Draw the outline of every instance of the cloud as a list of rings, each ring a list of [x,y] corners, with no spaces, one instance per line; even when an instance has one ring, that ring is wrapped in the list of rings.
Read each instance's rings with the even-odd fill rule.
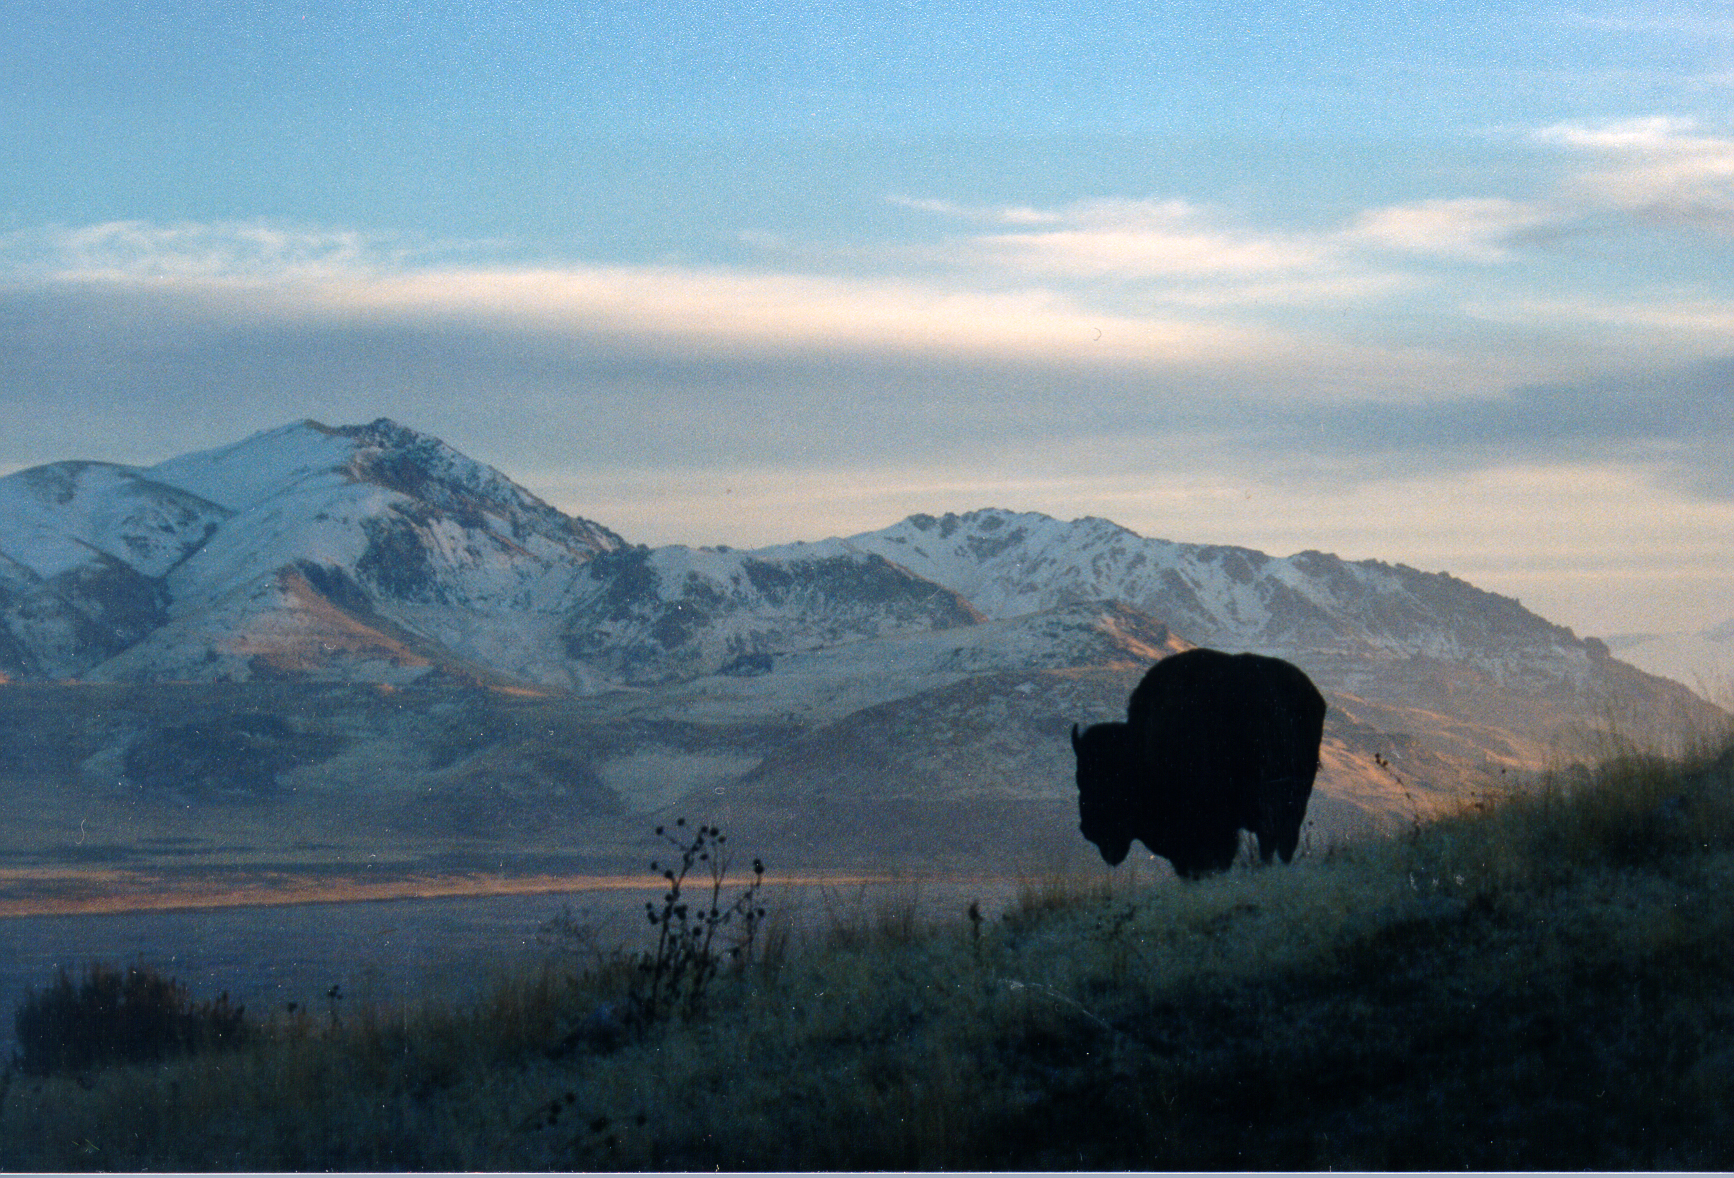
[[[940,199],[913,198],[893,195],[886,198],[889,203],[913,210],[934,213],[953,218],[1011,225],[1028,225],[1052,223],[1063,219],[1061,214],[1025,206],[971,206]]]
[[[1275,446],[1286,437],[1306,438],[1322,475],[1335,478],[1382,477],[1423,468],[1489,469],[1516,463],[1614,464],[1649,468],[1665,483],[1700,498],[1734,502],[1734,356],[1723,356],[1654,372],[1576,382],[1527,385],[1505,393],[1421,403],[1372,403],[1342,406],[1299,406],[1266,414],[1260,421]]]
[[[1410,262],[1420,255],[1490,264],[1509,260],[1514,246],[1538,241],[1573,220],[1576,212],[1555,202],[1473,197],[1425,200],[1364,210],[1343,227],[1300,231],[1274,231],[1224,223],[1210,211],[1183,200],[1092,199],[1053,209],[964,207],[947,202],[895,198],[893,203],[995,226],[994,232],[970,234],[926,255],[954,267],[1063,280],[1111,280],[1134,284],[1151,297],[1176,305],[1225,307],[1237,300],[1247,305],[1371,298],[1417,284]]]
[[[409,234],[389,234],[254,221],[156,223],[129,219],[76,227],[52,226],[0,234],[0,285],[90,283],[154,283],[166,290],[278,289],[379,280],[407,273],[462,266],[481,254],[495,254],[508,243],[496,239],[436,240]]]
[[[271,280],[351,273],[388,262],[391,253],[378,238],[371,240],[356,232],[321,229],[295,229],[261,223],[172,224],[162,225],[140,221],[116,221],[81,227],[23,231],[0,236],[0,262],[14,279],[27,276],[66,279],[226,279],[267,278]]]
[[[1178,229],[1097,227],[1024,234],[1001,234],[974,242],[981,259],[1026,273],[1090,277],[1109,275],[1140,278],[1245,275],[1304,270],[1324,264],[1325,253],[1305,243],[1291,243],[1258,236],[1242,236]]]
[[[1329,264],[1328,250],[1311,238],[1213,226],[1199,208],[1181,200],[1101,199],[1077,202],[1056,209],[965,207],[946,202],[894,198],[894,204],[1017,229],[972,235],[952,243],[948,260],[958,267],[991,269],[1032,276],[1068,278],[1171,279],[1191,280],[1320,271]]]
[[[635,462],[651,467],[745,461],[981,463],[981,455],[1099,453],[1132,470],[1164,447],[1247,464],[1263,477],[1344,480],[1586,454],[1662,464],[1679,485],[1710,495],[1726,475],[1729,438],[1702,418],[1727,400],[1727,369],[1678,367],[1671,381],[1642,387],[1595,375],[1653,363],[1657,332],[1692,333],[1668,355],[1690,359],[1725,351],[1730,310],[1712,299],[1653,305],[1514,297],[1435,336],[1387,331],[1343,312],[1372,282],[1404,278],[1363,261],[1369,249],[1399,254],[1425,232],[1456,250],[1497,250],[1548,212],[1520,202],[1448,200],[1373,209],[1351,227],[1283,237],[1211,226],[1207,214],[1181,202],[1095,201],[1066,206],[1049,232],[984,234],[1001,251],[1033,250],[1085,274],[1137,243],[1152,254],[1126,266],[1154,278],[1129,294],[1031,273],[1028,258],[984,278],[964,269],[912,278],[703,267],[456,264],[459,245],[262,226],[108,225],[0,241],[0,408],[10,445],[0,462],[41,461],[79,451],[54,440],[106,420],[113,433],[164,438],[163,454],[304,415],[345,420],[392,414],[442,433],[491,435],[550,462]],[[1258,320],[1248,304],[1291,299],[1292,318]],[[212,432],[188,442],[188,421]]]
[[[0,258],[13,260],[9,281],[49,289],[84,288],[122,314],[149,290],[164,305],[207,320],[375,328],[403,327],[540,336],[619,354],[707,357],[727,361],[837,357],[847,364],[920,361],[975,367],[1015,365],[1070,371],[1125,372],[1222,385],[1281,381],[1283,370],[1307,374],[1286,384],[1287,395],[1340,397],[1349,389],[1418,390],[1445,365],[1477,382],[1497,382],[1507,374],[1499,363],[1463,365],[1420,347],[1341,342],[1309,330],[1235,321],[1233,292],[1205,287],[1136,305],[1040,281],[1043,267],[1027,259],[1014,266],[1016,281],[981,284],[965,273],[922,278],[854,276],[689,266],[465,266],[443,261],[462,247],[253,225],[159,226],[130,222],[33,235],[23,250],[17,235],[0,243]],[[1068,213],[1080,229],[1059,231],[1040,242],[1012,233],[993,240],[993,251],[1046,256],[1056,269],[1078,272],[1117,266],[1176,274],[1244,274],[1268,300],[1349,297],[1353,278],[1303,266],[1276,245],[1185,228],[1193,211],[1177,203],[1091,202]]]
[[[1566,194],[1593,205],[1615,208],[1657,223],[1684,225],[1726,234],[1734,233],[1734,138],[1698,133],[1696,121],[1667,117],[1652,117],[1599,124],[1561,123],[1534,132],[1536,141],[1555,144],[1599,160],[1601,164],[1578,172],[1565,183]]]
[[[1615,121],[1593,126],[1577,123],[1560,123],[1536,130],[1533,134],[1538,141],[1559,143],[1569,147],[1630,152],[1651,152],[1679,147],[1686,133],[1695,126],[1694,120],[1660,116]]]
[[[1491,265],[1516,262],[1525,247],[1550,246],[1575,233],[1619,231],[1605,216],[1613,212],[1652,226],[1676,226],[1734,234],[1734,138],[1702,132],[1692,119],[1653,117],[1600,123],[1562,122],[1527,133],[1530,142],[1566,149],[1573,163],[1553,191],[1525,200],[1500,195],[1433,198],[1365,209],[1337,228],[1278,231],[1227,222],[1212,210],[1183,200],[1095,199],[1052,207],[968,205],[946,200],[891,196],[895,205],[984,227],[924,252],[930,265],[1065,283],[1116,283],[1173,306],[1263,305],[1275,291],[1287,303],[1375,296],[1422,281],[1412,262],[1422,257]]]
[[[1627,338],[1639,333],[1648,339],[1651,353],[1661,355],[1680,347],[1690,350],[1720,349],[1734,338],[1734,299],[1720,298],[1648,300],[1644,301],[1523,298],[1501,306],[1485,305],[1475,308],[1478,315],[1507,322],[1535,324],[1550,321],[1593,324],[1620,329]]]
[[[1369,210],[1360,214],[1344,236],[1347,241],[1368,243],[1403,252],[1461,258],[1484,263],[1500,262],[1508,256],[1511,243],[1523,234],[1561,222],[1561,212],[1545,204],[1501,198],[1436,199]]]
[[[1674,35],[1684,36],[1695,41],[1734,38],[1734,18],[1710,12],[1683,10],[1673,12],[1653,11],[1623,12],[1617,15],[1596,14],[1567,10],[1557,15],[1561,23],[1610,32]]]

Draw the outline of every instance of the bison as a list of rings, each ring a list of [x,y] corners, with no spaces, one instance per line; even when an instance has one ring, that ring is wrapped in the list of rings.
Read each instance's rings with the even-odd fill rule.
[[[1278,852],[1285,864],[1292,859],[1317,769],[1326,702],[1304,672],[1283,660],[1252,654],[1231,655],[1209,649],[1193,649],[1165,658],[1152,667],[1130,697],[1127,721],[1071,729],[1079,792],[1080,830],[1111,866],[1122,862],[1135,838],[1171,862],[1178,875],[1190,879],[1229,868],[1237,855],[1241,828],[1255,834],[1264,863]]]

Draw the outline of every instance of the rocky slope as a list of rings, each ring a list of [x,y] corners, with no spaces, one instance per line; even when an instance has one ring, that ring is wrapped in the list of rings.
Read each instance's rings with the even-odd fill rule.
[[[721,549],[693,549],[677,546],[651,550],[641,548],[615,551],[588,563],[575,583],[562,630],[562,647],[569,658],[624,683],[659,683],[718,673],[752,676],[770,672],[777,655],[875,638],[971,626],[985,619],[963,597],[877,555],[860,552],[778,559]]]

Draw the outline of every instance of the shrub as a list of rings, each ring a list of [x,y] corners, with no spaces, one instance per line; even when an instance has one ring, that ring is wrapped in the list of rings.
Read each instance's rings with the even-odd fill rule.
[[[700,825],[687,842],[659,825],[655,832],[680,853],[679,867],[665,867],[653,860],[649,868],[660,872],[670,885],[659,906],[653,901],[646,901],[647,920],[659,930],[657,948],[641,958],[631,1000],[634,1021],[644,1026],[676,1011],[692,1017],[703,1008],[706,989],[725,957],[743,963],[750,960],[756,932],[767,911],[757,903],[765,869],[761,860],[753,859],[754,879],[726,906],[721,899],[729,861],[722,848],[727,838],[717,827]],[[686,877],[700,863],[707,865],[711,883],[709,903],[696,906],[682,895]],[[728,946],[718,946],[715,938],[739,917]],[[685,827],[684,817],[675,826]]]
[[[63,968],[45,991],[30,991],[14,1013],[19,1068],[33,1075],[119,1063],[153,1061],[169,1055],[237,1045],[245,1039],[244,1007],[231,1006],[226,993],[214,1000],[193,1004],[184,985],[146,965],[137,964],[121,969],[93,962],[76,985]]]

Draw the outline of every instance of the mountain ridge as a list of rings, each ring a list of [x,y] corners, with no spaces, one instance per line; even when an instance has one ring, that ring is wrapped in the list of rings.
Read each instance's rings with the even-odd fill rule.
[[[446,832],[564,829],[605,842],[625,815],[710,812],[818,855],[851,828],[878,853],[955,855],[989,810],[1040,830],[1054,849],[1072,845],[1068,728],[1123,714],[1126,693],[1152,661],[1195,644],[1256,651],[1295,661],[1331,702],[1316,813],[1333,837],[1450,805],[1571,754],[1613,721],[1632,739],[1662,741],[1727,719],[1682,686],[1644,673],[1515,602],[1446,574],[1307,551],[1280,558],[1246,548],[1149,539],[1110,521],[995,510],[911,516],[873,532],[752,549],[635,545],[600,523],[568,515],[441,441],[383,418],[353,427],[302,421],[148,467],[64,462],[0,477],[0,676],[20,684],[129,685],[137,705],[113,705],[49,737],[42,692],[0,694],[0,724],[26,748],[53,750],[61,799],[74,786],[109,805],[176,798],[177,766],[203,731],[234,754],[203,761],[197,805],[282,805],[292,795],[321,815],[370,799],[378,821]],[[204,719],[164,717],[150,700],[173,698]],[[19,762],[19,789],[48,789]],[[307,700],[341,701],[331,715]]]
[[[1071,520],[993,509],[909,517],[874,532],[752,549],[633,546],[603,525],[567,515],[438,440],[383,418],[364,425],[333,427],[306,420],[144,468],[88,463],[50,464],[0,479],[0,555],[41,573],[97,564],[90,548],[161,584],[171,619],[206,611],[288,569],[300,568],[313,592],[331,585],[338,611],[361,605],[437,646],[454,641],[454,656],[545,687],[591,689],[711,673],[809,646],[1032,613],[1079,601],[1123,600],[1201,644],[1288,656],[1306,653],[1321,672],[1352,691],[1368,658],[1418,655],[1474,665],[1498,681],[1583,682],[1607,648],[1457,578],[1378,561],[1347,561],[1312,549],[1281,558],[1238,546],[1191,544],[1145,537],[1099,516]],[[570,666],[564,674],[495,657],[448,615],[462,611],[543,618]],[[85,511],[66,489],[49,505],[46,484],[112,483]],[[131,644],[119,633],[72,676],[104,677],[103,662]],[[117,523],[118,487],[138,502]],[[209,678],[248,673],[221,658]],[[204,629],[245,628],[245,617],[225,617]],[[128,676],[151,674],[145,658],[133,657]],[[31,645],[10,626],[12,645]],[[15,657],[9,673],[30,676]],[[36,490],[34,516],[21,509]]]

